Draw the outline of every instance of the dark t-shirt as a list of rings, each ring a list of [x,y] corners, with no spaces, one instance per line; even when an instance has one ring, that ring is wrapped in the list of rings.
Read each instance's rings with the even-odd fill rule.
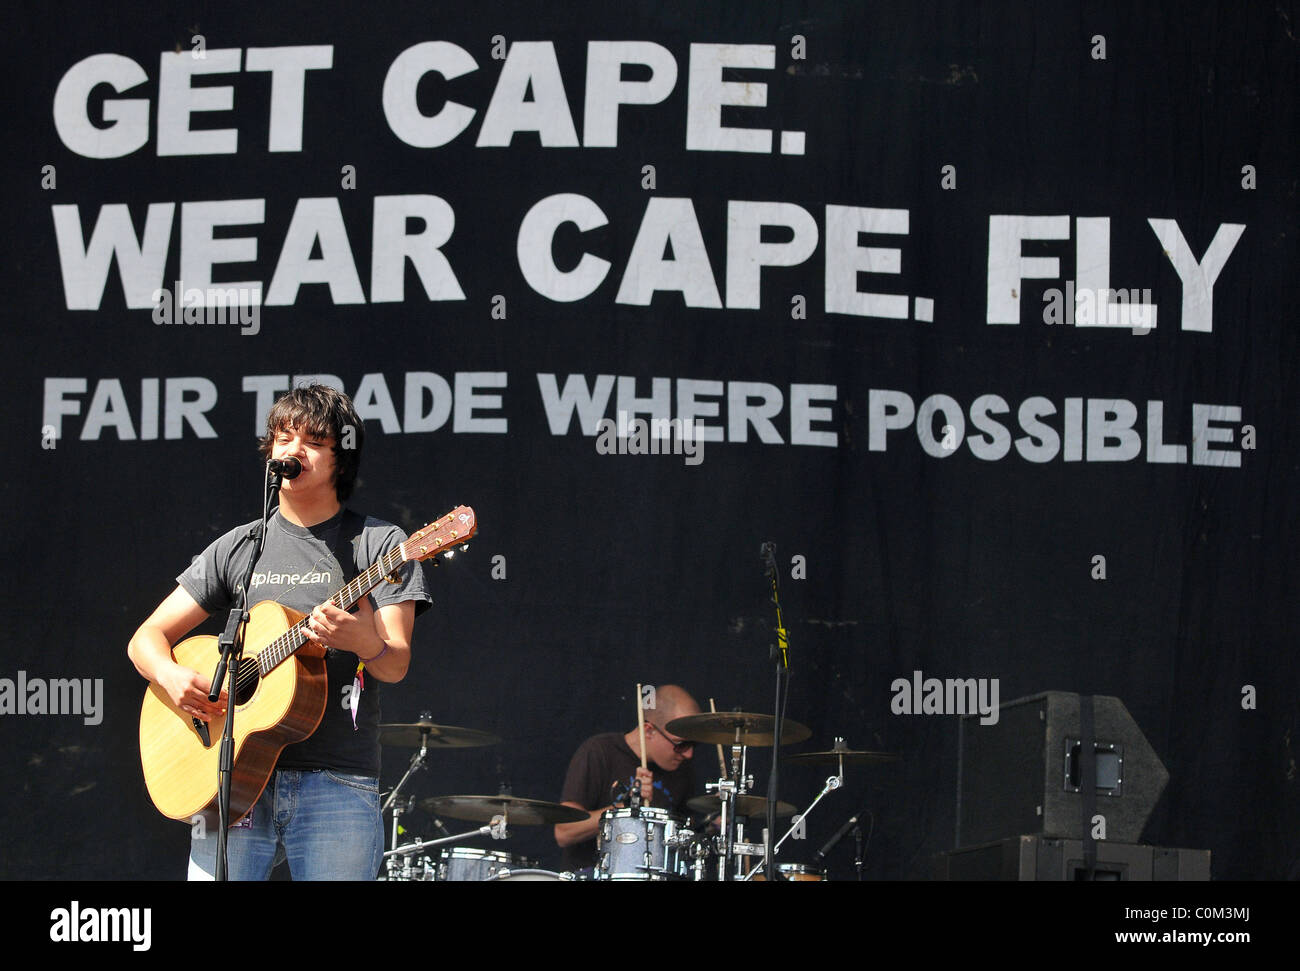
[[[575,803],[589,810],[608,806],[618,797],[623,804],[627,804],[626,793],[635,783],[637,770],[640,766],[640,756],[628,746],[621,732],[596,735],[586,740],[575,753],[569,765],[560,801]],[[693,787],[692,761],[686,759],[678,769],[668,773],[652,764],[654,794],[650,806],[685,815],[685,802],[690,798]],[[562,857],[565,870],[575,870],[592,866],[596,860],[597,840],[593,840],[563,848]]]
[[[250,605],[269,599],[304,614],[326,601],[346,583],[407,537],[398,527],[368,516],[353,542],[353,552],[340,563],[339,541],[344,512],[315,526],[301,527],[286,521],[277,510],[269,521],[266,542],[250,583]],[[351,774],[379,776],[380,681],[371,676],[365,677],[354,729],[349,701],[358,659],[355,654],[329,649],[326,656],[328,684],[326,706],[320,725],[308,739],[284,748],[276,767],[290,769],[330,769]],[[255,546],[249,534],[254,522],[229,531],[209,546],[176,580],[203,609],[223,620]],[[418,614],[431,602],[420,562],[407,562],[397,571],[398,585],[382,580],[369,596],[373,608],[415,600]],[[246,644],[246,654],[260,650],[264,644]]]

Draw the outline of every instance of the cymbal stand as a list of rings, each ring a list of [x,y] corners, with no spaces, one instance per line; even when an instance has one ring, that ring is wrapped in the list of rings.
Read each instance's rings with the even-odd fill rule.
[[[741,743],[741,730],[737,728],[731,756],[732,770],[730,779],[723,778],[716,783],[706,783],[706,791],[719,795],[721,811],[720,824],[723,851],[719,856],[719,881],[731,880],[736,831],[735,797],[746,793],[753,784],[752,777],[747,775],[747,747]]]
[[[506,839],[508,835],[506,814],[494,816],[491,822],[474,830],[429,840],[420,841],[391,849],[383,853],[386,859],[401,855],[407,855],[420,852],[427,848],[465,841],[481,836],[488,836],[498,840]],[[393,864],[390,859],[390,869]]]
[[[403,814],[408,813],[412,810],[414,795],[399,798],[402,789],[416,772],[425,767],[428,751],[427,746],[428,732],[422,734],[420,750],[412,757],[406,772],[385,801],[381,808],[381,815],[392,808],[391,851],[385,853],[390,879],[395,879],[400,862],[396,857],[400,836],[400,820]]]
[[[807,817],[827,793],[843,786],[843,765],[841,756],[839,775],[828,777],[823,788],[807,809],[793,820],[790,827],[774,846],[772,854],[775,859],[781,845],[803,824]],[[760,860],[753,870],[744,877],[742,881],[750,881],[759,873],[763,871],[765,861]]]
[[[406,772],[394,788],[381,808],[381,814],[387,811],[397,798],[398,794],[414,773],[424,768],[426,764],[428,751],[427,746],[428,732],[422,732],[421,745],[417,753],[412,757]]]

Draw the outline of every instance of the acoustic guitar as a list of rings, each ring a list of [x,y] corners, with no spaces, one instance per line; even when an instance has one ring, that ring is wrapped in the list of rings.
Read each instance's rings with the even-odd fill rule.
[[[253,605],[244,638],[245,648],[236,678],[234,756],[230,822],[240,820],[258,800],[284,747],[309,737],[322,719],[328,698],[324,650],[303,633],[308,616],[268,600]],[[151,684],[144,697],[139,726],[140,751],[146,785],[153,803],[164,816],[184,821],[201,816],[211,825],[216,825],[220,742],[219,722],[209,726],[177,708],[158,684]],[[451,552],[475,534],[477,526],[473,509],[461,505],[388,552],[329,599],[336,606],[346,611],[403,564]],[[171,651],[176,662],[198,671],[213,670],[219,657],[216,635],[199,635],[182,640]]]

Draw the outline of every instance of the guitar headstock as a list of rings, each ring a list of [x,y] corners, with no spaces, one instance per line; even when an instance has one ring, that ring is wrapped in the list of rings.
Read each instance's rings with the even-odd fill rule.
[[[462,505],[414,533],[401,546],[405,561],[423,560],[454,549],[475,535],[477,528],[476,518],[472,508]]]

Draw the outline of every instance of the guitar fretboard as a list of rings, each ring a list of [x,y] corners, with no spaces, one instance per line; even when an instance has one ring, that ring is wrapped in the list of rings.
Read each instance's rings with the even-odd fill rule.
[[[399,544],[333,595],[329,602],[344,610],[348,610],[354,605],[383,579],[404,562],[403,545]],[[304,631],[308,618],[303,618],[265,647],[256,657],[260,673],[264,676],[302,647],[308,639]]]

